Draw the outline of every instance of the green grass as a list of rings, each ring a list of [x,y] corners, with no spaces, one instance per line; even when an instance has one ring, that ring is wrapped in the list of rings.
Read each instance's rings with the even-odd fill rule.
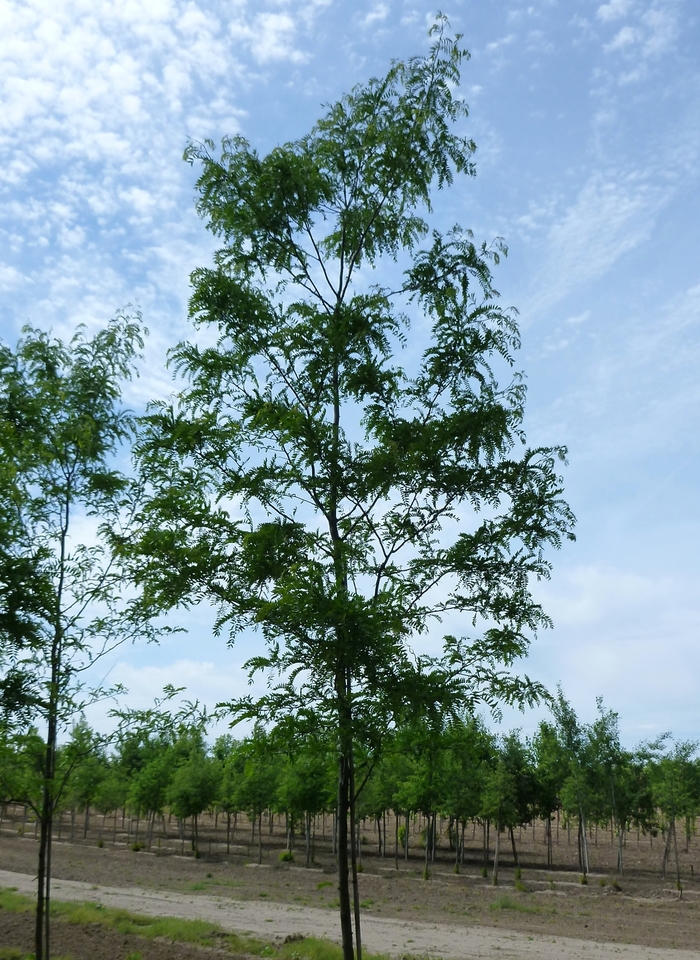
[[[140,915],[90,902],[82,903],[52,902],[51,915],[74,924],[97,924],[114,929],[123,934],[134,934],[148,938],[160,937],[168,940],[205,946],[216,946],[237,954],[245,953],[277,960],[342,960],[342,948],[332,942],[314,938],[302,938],[277,946],[260,939],[227,932],[217,924],[205,921]],[[16,888],[0,888],[0,908],[17,913],[34,911],[34,899],[16,892]],[[30,960],[30,956],[12,948],[0,948],[0,960]],[[363,953],[364,960],[389,960],[385,955]]]
[[[507,895],[503,895],[490,904],[490,909],[495,910],[512,910],[524,913],[540,913],[539,907],[530,906],[520,902]]]

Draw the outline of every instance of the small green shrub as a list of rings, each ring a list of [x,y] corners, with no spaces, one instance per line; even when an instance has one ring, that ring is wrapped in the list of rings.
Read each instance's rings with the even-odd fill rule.
[[[528,887],[519,879],[515,879],[515,889],[520,892],[528,892]]]
[[[293,862],[294,858],[293,852],[289,850],[285,850],[280,853],[279,858],[280,862]]]
[[[583,885],[587,885],[588,883],[588,878],[586,874],[583,874],[580,879],[580,883]]]
[[[316,890],[320,890],[326,887],[330,887],[333,886],[332,882],[330,881],[321,881],[316,884]]]
[[[135,852],[139,852],[140,851],[144,848],[144,844],[138,841],[135,841],[131,846],[131,850]]]
[[[512,910],[524,913],[540,913],[539,908],[525,904],[515,900],[507,895],[502,895],[490,904],[490,909],[495,910]]]
[[[104,846],[104,842],[102,838],[100,838],[97,842],[97,847],[99,848],[103,848]]]

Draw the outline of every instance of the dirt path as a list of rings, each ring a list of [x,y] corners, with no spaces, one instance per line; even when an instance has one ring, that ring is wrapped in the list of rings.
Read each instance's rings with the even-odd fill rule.
[[[425,954],[458,960],[475,960],[479,958],[498,958],[506,960],[642,960],[700,960],[700,951],[662,949],[643,946],[606,943],[493,930],[482,927],[464,927],[366,916],[363,920],[363,943],[369,951],[393,954]],[[326,910],[275,903],[261,903],[206,896],[189,896],[179,893],[150,890],[136,887],[108,887],[75,881],[56,879],[52,887],[54,899],[66,901],[90,901],[143,914],[203,919],[217,922],[224,928],[267,938],[283,937],[295,933],[338,939],[338,920]],[[21,892],[33,894],[34,878],[30,875],[0,870],[0,886],[15,887]]]

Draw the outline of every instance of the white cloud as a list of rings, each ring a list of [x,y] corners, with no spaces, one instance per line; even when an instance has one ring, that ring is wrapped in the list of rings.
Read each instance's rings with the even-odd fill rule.
[[[645,6],[633,5],[625,0],[612,0],[612,2],[600,7],[597,12],[598,18],[605,22],[614,22],[630,13],[629,22],[620,28],[612,39],[604,45],[605,52],[631,51],[634,47],[634,55],[647,59],[653,59],[673,49],[679,32],[678,15],[678,3],[674,0],[656,0]]]
[[[486,50],[491,53],[500,52],[505,47],[512,45],[516,39],[515,34],[511,33],[497,40],[491,42],[486,45]]]
[[[626,176],[607,176],[595,173],[583,187],[575,201],[563,215],[550,227],[548,239],[549,254],[544,276],[543,287],[536,297],[536,310],[559,300],[571,290],[608,272],[619,258],[636,247],[650,236],[656,214],[668,199],[668,191],[633,173]]]
[[[378,23],[383,22],[387,17],[389,13],[389,6],[385,3],[379,3],[371,10],[360,19],[360,23],[361,27],[366,28]]]
[[[610,43],[606,45],[605,50],[610,51],[619,50],[637,42],[642,38],[642,32],[638,29],[631,26],[623,26]]]
[[[288,60],[297,63],[305,62],[307,55],[295,46],[296,26],[294,19],[286,13],[259,12],[251,22],[233,22],[229,28],[231,36],[235,39],[244,41],[259,64],[265,64],[273,61]]]
[[[611,0],[607,3],[602,5],[597,9],[596,16],[601,20],[605,22],[615,20],[625,16],[632,6],[631,0]]]

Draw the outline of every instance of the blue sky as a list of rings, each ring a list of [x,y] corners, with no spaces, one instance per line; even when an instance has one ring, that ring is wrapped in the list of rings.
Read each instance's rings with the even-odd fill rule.
[[[463,93],[470,106],[469,132],[477,144],[477,177],[459,184],[437,204],[439,220],[471,227],[479,239],[505,238],[511,252],[495,278],[504,301],[519,308],[524,343],[518,363],[529,383],[527,434],[532,443],[565,443],[571,451],[565,490],[578,519],[578,541],[555,556],[553,581],[537,589],[556,625],[535,642],[525,669],[553,689],[559,680],[583,718],[593,718],[596,694],[620,712],[623,735],[629,744],[670,729],[678,736],[700,736],[700,580],[698,488],[700,405],[700,16],[692,0],[537,0],[462,0],[442,7],[473,55],[463,72]],[[190,333],[186,315],[189,271],[209,261],[213,246],[192,206],[195,172],[180,159],[187,140],[241,133],[262,151],[303,134],[329,103],[355,83],[384,72],[390,59],[425,51],[434,8],[425,3],[274,0],[0,0],[0,337],[12,343],[27,320],[67,337],[80,321],[96,328],[127,303],[138,305],[151,332],[146,360],[128,398],[135,407],[172,389],[162,363],[167,348]],[[210,635],[206,610],[185,617],[191,634],[156,648],[124,648],[111,664],[110,679],[126,682],[134,704],[146,705],[166,681],[187,685],[189,694],[211,704],[245,689],[239,667],[248,646],[230,650]],[[535,716],[505,718],[530,730]]]

